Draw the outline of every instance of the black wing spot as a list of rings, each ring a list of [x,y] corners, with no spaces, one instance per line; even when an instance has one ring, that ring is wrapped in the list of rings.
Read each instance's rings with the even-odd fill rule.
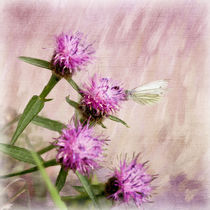
[[[115,86],[110,89],[112,89],[119,90],[119,86]]]

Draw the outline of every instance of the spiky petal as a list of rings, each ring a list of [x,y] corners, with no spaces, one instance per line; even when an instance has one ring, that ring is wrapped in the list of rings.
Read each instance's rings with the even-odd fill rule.
[[[78,32],[74,33],[65,34],[63,33],[56,37],[56,47],[52,61],[53,65],[57,68],[57,74],[59,70],[61,75],[63,75],[66,73],[72,74],[79,70],[80,70],[89,63],[93,59],[93,55],[95,51],[92,46],[92,44],[87,44],[82,33]]]
[[[112,198],[114,200],[120,200],[120,201],[128,203],[132,200],[134,201],[137,206],[140,206],[142,203],[150,201],[148,199],[151,194],[152,190],[151,182],[154,178],[154,176],[150,175],[147,173],[145,167],[144,169],[144,164],[137,163],[138,155],[129,163],[128,164],[126,160],[120,162],[120,164],[119,169],[115,169],[114,173],[107,183],[106,186],[106,193],[108,196],[108,198]]]
[[[99,162],[103,160],[103,148],[105,144],[106,139],[101,136],[94,135],[93,127],[90,128],[88,124],[82,125],[78,120],[77,126],[73,123],[67,125],[67,128],[63,129],[60,137],[56,139],[57,141],[53,144],[58,147],[58,153],[56,157],[57,162],[61,162],[63,166],[67,169],[71,169],[75,171],[77,170],[84,175],[88,175],[91,171],[99,167]]]
[[[95,74],[91,79],[90,84],[84,84],[82,91],[81,89],[81,93],[83,96],[81,102],[81,106],[86,108],[84,110],[88,116],[89,113],[93,118],[107,116],[119,110],[121,102],[125,100],[126,100],[126,96],[125,91],[122,87],[120,87],[118,83],[109,78],[102,78]]]

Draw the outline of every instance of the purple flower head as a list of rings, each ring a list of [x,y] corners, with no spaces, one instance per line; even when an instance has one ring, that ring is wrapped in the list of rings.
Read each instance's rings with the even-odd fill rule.
[[[118,111],[120,107],[120,103],[124,100],[126,100],[126,95],[125,90],[121,87],[120,87],[118,83],[109,78],[102,78],[98,76],[95,74],[91,79],[90,84],[84,84],[83,88],[81,91],[82,97],[80,105],[82,109],[84,114],[88,117],[92,117],[94,119],[102,118],[104,116],[108,116],[112,113]]]
[[[77,170],[84,175],[90,174],[91,170],[96,169],[99,167],[98,161],[102,161],[103,157],[103,147],[105,144],[106,139],[102,138],[102,136],[98,136],[94,134],[93,127],[89,128],[89,121],[85,126],[78,121],[76,126],[74,123],[67,125],[67,128],[63,129],[61,135],[53,145],[58,146],[58,153],[56,157],[57,162],[61,162],[63,166],[67,169],[71,169],[75,171]]]
[[[156,176],[149,175],[144,167],[145,163],[143,164],[137,163],[137,160],[139,155],[138,155],[129,163],[128,164],[125,160],[121,162],[120,163],[119,169],[115,169],[114,173],[111,178],[107,182],[105,191],[108,196],[108,198],[111,198],[116,201],[118,200],[124,202],[129,203],[132,199],[138,207],[139,206],[143,203],[149,201],[148,199],[151,195],[152,188],[151,183],[151,182],[155,177]]]
[[[62,76],[67,75],[71,75],[85,66],[93,59],[93,55],[95,51],[92,46],[92,44],[89,44],[85,43],[85,40],[83,34],[77,31],[74,35],[73,33],[65,34],[63,33],[56,37],[56,47],[53,58],[52,62],[56,69],[56,73],[60,74]]]

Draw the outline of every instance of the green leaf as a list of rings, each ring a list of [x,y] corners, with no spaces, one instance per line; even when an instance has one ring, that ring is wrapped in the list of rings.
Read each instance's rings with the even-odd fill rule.
[[[129,128],[129,127],[126,122],[120,119],[115,116],[109,115],[109,119],[113,121],[115,121],[121,123],[127,127]]]
[[[65,79],[68,81],[68,82],[72,87],[74,89],[81,95],[80,89],[78,85],[76,83],[72,78]]]
[[[41,155],[55,148],[55,146],[54,145],[50,145],[42,149],[37,152],[40,156]]]
[[[40,126],[44,128],[46,128],[53,131],[61,132],[62,129],[66,127],[64,124],[58,121],[53,120],[43,117],[39,116],[35,116],[32,121],[33,124]]]
[[[35,58],[30,57],[20,56],[19,59],[25,62],[33,65],[36,66],[47,69],[51,70],[51,67],[50,62],[43,60]]]
[[[61,198],[64,202],[70,204],[68,205],[75,204],[78,206],[79,203],[79,205],[82,204],[84,205],[85,204],[84,202],[91,199],[89,197],[87,194],[83,194],[85,195],[71,196],[61,196]]]
[[[75,185],[71,186],[78,192],[82,194],[86,194],[86,191],[83,186],[73,186]]]
[[[38,115],[33,118],[32,123],[36,125],[41,127],[46,128],[53,131],[61,132],[62,129],[66,127],[65,124],[62,123],[58,121],[52,120],[48,118],[46,118]],[[21,115],[18,115],[18,116],[7,124],[5,126],[3,129],[5,129],[19,120]]]
[[[69,99],[69,96],[66,97],[66,102],[73,107],[78,110],[79,110],[79,104],[78,103],[74,101]]]
[[[94,195],[98,195],[101,194],[104,190],[104,184],[99,184],[95,185],[90,185],[93,191]],[[82,194],[87,194],[85,188],[82,186],[72,186],[75,190]]]
[[[106,129],[107,128],[102,122],[98,122],[98,123],[101,127]]]
[[[6,154],[15,159],[25,162],[33,164],[37,165],[36,164],[34,160],[30,151],[26,149],[11,145],[5,144],[0,143],[0,151],[4,153],[5,154]]]
[[[50,98],[51,99],[48,99],[44,98],[44,100],[43,98],[44,102],[48,102],[54,100]]]
[[[92,189],[90,184],[89,183],[86,177],[81,174],[77,171],[75,172],[84,188],[90,198],[95,206],[98,206],[95,196],[93,192],[93,189]]]
[[[44,106],[44,102],[40,97],[35,95],[35,96],[32,97],[24,110],[23,114],[21,116],[19,121],[15,132],[12,138],[11,143],[12,144],[14,144],[20,135],[27,126],[33,119],[42,109]]]
[[[52,183],[47,173],[43,164],[40,160],[39,155],[34,151],[32,146],[29,141],[27,141],[28,145],[32,148],[32,156],[37,165],[41,175],[46,185],[55,204],[58,208],[59,209],[63,209],[67,210],[67,208],[65,204],[61,199],[57,190]]]
[[[36,167],[34,167],[21,171],[5,175],[1,176],[0,175],[0,179],[4,178],[15,177],[13,176],[18,176],[34,172],[38,170],[38,169],[37,165]],[[43,163],[43,164],[45,168],[57,165],[59,165],[59,163],[57,163],[55,159],[54,159],[47,161]]]
[[[59,174],[56,180],[56,184],[55,185],[59,193],[61,190],[65,184],[68,173],[68,170],[65,170],[64,167],[61,167]]]
[[[73,208],[74,206],[78,208],[75,209],[80,209],[80,205],[82,210],[84,206],[87,207],[91,206],[89,204],[90,200],[91,201],[88,195],[86,194],[81,194],[77,196],[61,196],[61,198],[68,206]],[[99,203],[100,201],[101,206],[105,207],[105,209],[112,209],[113,205],[113,201],[112,203],[111,200],[106,198],[104,194],[103,193],[96,196],[98,201]],[[95,208],[91,208],[92,207],[88,208],[85,209],[97,209]],[[96,208],[98,209],[100,209],[100,208]]]

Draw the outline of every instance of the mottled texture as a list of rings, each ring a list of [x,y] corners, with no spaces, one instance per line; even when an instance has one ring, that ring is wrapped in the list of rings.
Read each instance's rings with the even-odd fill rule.
[[[118,201],[124,202],[129,204],[132,200],[139,208],[143,203],[151,201],[150,200],[151,195],[152,191],[152,188],[151,183],[155,176],[149,175],[145,168],[145,163],[142,164],[137,162],[138,156],[137,154],[137,156],[133,158],[133,160],[129,162],[126,160],[121,161],[118,168],[115,169],[114,173],[107,183],[106,186],[106,193],[108,194],[108,198],[112,198],[113,200]]]
[[[52,143],[58,147],[58,152],[56,158],[57,162],[61,162],[66,170],[71,169],[74,171],[78,171],[84,175],[88,175],[95,169],[99,168],[99,161],[102,161],[104,156],[103,152],[105,144],[105,139],[100,136],[97,136],[94,132],[93,127],[89,127],[89,121],[85,126],[78,121],[74,122],[72,120],[71,124],[68,124],[66,128],[62,130],[61,136],[57,138],[55,143]]]
[[[92,44],[89,44],[85,43],[83,34],[79,32],[77,32],[73,34],[74,33],[65,34],[63,33],[56,37],[56,47],[54,55],[52,61],[53,64],[57,70],[57,71],[61,71],[61,75],[65,75],[65,72],[70,73],[71,75],[77,71],[81,70],[85,66],[92,61],[93,57],[93,53],[95,52],[92,46]]]
[[[122,87],[120,87],[118,82],[114,81],[110,78],[101,77],[95,74],[90,80],[89,84],[84,84],[82,89],[81,90],[82,98],[80,104],[80,105],[83,110],[83,111],[87,116],[89,119],[89,115],[94,119],[100,118],[104,116],[109,116],[109,115],[114,113],[120,109],[120,104],[124,101],[126,100],[126,96],[125,91]]]

